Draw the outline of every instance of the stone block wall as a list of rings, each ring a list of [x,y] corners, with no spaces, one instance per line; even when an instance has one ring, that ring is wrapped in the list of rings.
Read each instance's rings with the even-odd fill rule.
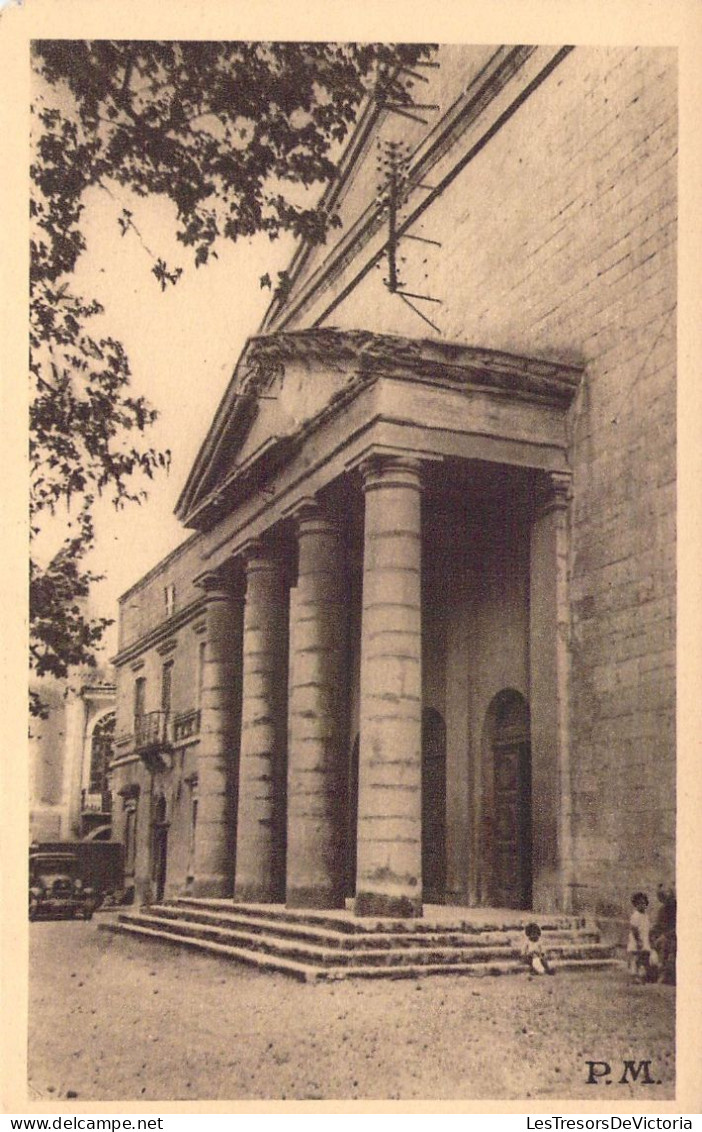
[[[673,878],[674,859],[675,760],[674,687],[675,518],[676,206],[677,101],[675,51],[656,48],[576,48],[559,64],[426,212],[416,231],[442,244],[423,255],[422,278],[407,280],[443,302],[433,313],[445,339],[586,365],[584,384],[572,412],[570,454],[574,477],[571,522],[570,602],[572,776],[575,908],[616,915],[627,908],[630,890]],[[383,270],[371,271],[334,311],[330,321],[341,328],[423,336],[432,333],[382,282]],[[356,260],[331,289],[338,293],[361,267]],[[331,297],[327,291],[304,316],[318,318]]]
[[[202,568],[200,556],[201,537],[196,535],[190,537],[156,565],[121,597],[119,603],[119,651],[123,650],[142,638],[166,620],[167,615],[165,589],[167,585],[175,585],[175,613],[179,612],[202,596],[202,592],[192,581]]]

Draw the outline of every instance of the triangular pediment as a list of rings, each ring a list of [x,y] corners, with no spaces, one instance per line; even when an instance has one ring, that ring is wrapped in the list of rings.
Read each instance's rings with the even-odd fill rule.
[[[247,344],[176,506],[176,515],[187,525],[197,526],[196,514],[205,502],[215,502],[218,492],[229,487],[234,479],[243,480],[248,473],[254,483],[272,463],[280,459],[307,422],[317,416],[343,389],[353,377],[343,365],[339,365],[324,349],[324,332],[302,334],[252,338]]]
[[[357,388],[382,377],[398,380],[459,388],[467,396],[486,388],[503,398],[535,400],[563,408],[569,404],[582,375],[579,367],[434,340],[374,334],[365,330],[314,329],[251,338],[246,346],[177,505],[176,514],[187,526],[205,530],[213,525],[239,501],[262,490],[267,480],[301,448],[308,433],[332,414],[338,414]]]

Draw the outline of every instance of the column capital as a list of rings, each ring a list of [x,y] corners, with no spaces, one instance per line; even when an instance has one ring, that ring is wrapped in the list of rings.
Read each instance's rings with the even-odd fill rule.
[[[400,453],[396,454],[371,454],[358,465],[362,480],[362,485],[364,493],[381,488],[392,487],[412,488],[421,492],[423,486],[422,479],[423,460],[413,455]]]
[[[234,559],[230,559],[220,567],[204,571],[194,579],[194,584],[202,590],[207,598],[224,597],[235,599],[242,596],[241,585],[241,574]]]
[[[284,512],[285,517],[294,520],[299,534],[305,533],[329,531],[330,533],[338,531],[339,523],[335,515],[329,513],[329,509],[314,495],[301,497]]]
[[[278,568],[282,565],[281,556],[277,549],[271,547],[261,538],[251,538],[244,542],[237,550],[237,556],[240,560],[247,574],[252,570],[271,569]]]
[[[553,511],[563,511],[568,508],[572,495],[572,472],[553,471],[545,474],[541,483],[537,499],[538,514],[545,515]]]

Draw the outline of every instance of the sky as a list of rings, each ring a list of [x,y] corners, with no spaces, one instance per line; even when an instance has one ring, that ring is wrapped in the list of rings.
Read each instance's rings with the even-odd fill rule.
[[[106,312],[93,322],[94,332],[109,334],[123,342],[131,363],[133,392],[147,397],[160,416],[144,438],[145,445],[172,450],[171,469],[146,486],[150,495],[144,505],[131,504],[119,513],[105,500],[96,511],[97,546],[85,565],[106,577],[94,586],[89,604],[92,615],[116,618],[118,597],[190,534],[175,518],[172,511],[248,336],[257,332],[270,300],[270,291],[260,287],[260,276],[267,271],[273,278],[288,265],[295,246],[291,237],[271,242],[264,236],[218,248],[219,258],[196,270],[188,251],[174,239],[175,225],[169,202],[158,199],[140,200],[115,187],[116,200],[101,189],[90,190],[83,222],[88,248],[79,261],[74,277],[76,292],[99,299]],[[121,236],[116,219],[122,207],[130,208],[145,245],[172,267],[183,266],[183,276],[163,293],[151,271],[153,261],[134,232]],[[116,652],[117,637],[115,624],[107,631],[100,659],[102,663]]]

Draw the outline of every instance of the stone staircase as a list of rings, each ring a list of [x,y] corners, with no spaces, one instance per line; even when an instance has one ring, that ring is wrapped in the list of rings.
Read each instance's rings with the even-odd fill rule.
[[[605,967],[618,964],[613,948],[601,944],[597,924],[573,917],[508,911],[429,906],[422,918],[409,920],[355,916],[349,911],[290,910],[281,905],[236,904],[229,900],[182,897],[175,900],[120,914],[116,920],[101,924],[101,928],[163,943],[200,949],[208,953],[291,975],[302,981],[335,980],[347,978],[416,978],[433,974],[496,975],[525,971],[518,954],[523,938],[523,925],[532,919],[541,925],[544,946],[556,969]]]

